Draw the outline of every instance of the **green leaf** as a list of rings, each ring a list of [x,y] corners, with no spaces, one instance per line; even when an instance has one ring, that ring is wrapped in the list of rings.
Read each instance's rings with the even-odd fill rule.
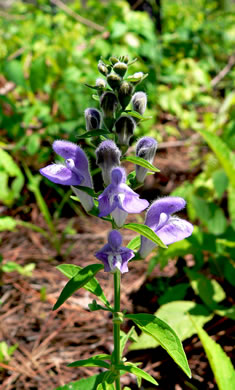
[[[140,236],[137,236],[134,238],[128,243],[127,248],[134,250],[138,249],[140,246]]]
[[[82,287],[86,284],[102,269],[103,269],[103,265],[99,264],[92,264],[82,269],[71,279],[69,281],[63,289],[56,303],[53,308],[53,310],[57,310],[73,293]]]
[[[140,157],[132,156],[122,157],[122,161],[127,161],[143,167],[150,170],[150,171],[159,172],[160,172],[160,170],[144,159]]]
[[[68,364],[68,367],[101,367],[109,369],[110,368],[110,364],[100,359],[98,359],[95,355],[94,357],[87,359],[76,361],[72,363]]]
[[[0,231],[4,231],[6,230],[11,231],[15,230],[17,224],[15,220],[11,217],[7,217],[8,216],[4,217],[1,217],[0,220]]]
[[[235,193],[234,189],[231,184],[228,188],[228,206],[229,216],[232,221],[235,221]]]
[[[46,64],[45,59],[42,55],[37,58],[32,60],[31,66],[30,69],[30,74],[29,79],[32,90],[35,92],[38,90],[42,90],[46,81],[47,75],[47,68]]]
[[[220,316],[229,318],[233,320],[235,320],[235,305],[230,308],[223,307],[219,307],[219,308],[215,310],[215,313]]]
[[[86,132],[81,135],[76,138],[78,139],[92,138],[91,137],[106,135],[111,133],[107,130],[103,129],[97,129],[99,130],[94,130]]]
[[[129,314],[124,317],[130,319],[143,331],[148,334],[158,341],[159,343],[167,352],[172,358],[181,368],[186,374],[191,379],[191,373],[183,347],[181,342],[179,338],[173,329],[166,323],[152,314]]]
[[[222,169],[215,171],[212,176],[213,182],[217,196],[219,197],[219,200],[223,195],[224,193],[227,188],[228,184],[228,179],[226,174],[223,169]]]
[[[120,364],[116,366],[117,368],[117,369],[131,373],[137,376],[138,377],[142,378],[151,383],[155,385],[158,385],[157,381],[150,375],[141,369],[135,366],[131,365],[130,366],[127,362],[126,364]]]
[[[138,119],[142,121],[145,121],[151,119],[152,117],[150,116],[146,117],[148,116],[143,116],[139,113],[135,111],[128,110],[124,111],[129,115]]]
[[[5,63],[4,70],[6,74],[7,79],[13,81],[16,85],[24,87],[26,87],[26,84],[24,76],[23,69],[21,62],[17,60],[13,60],[9,62],[7,62]]]
[[[126,224],[122,227],[134,231],[142,235],[152,241],[158,245],[163,248],[167,248],[167,247],[156,234],[152,229],[145,225],[138,224],[134,223],[128,223],[130,224]]]
[[[163,293],[158,300],[159,305],[162,305],[172,301],[178,301],[184,299],[185,296],[189,287],[189,284],[187,283],[180,283],[172,287],[168,287],[168,289]]]
[[[70,382],[70,383],[63,386],[58,387],[54,390],[97,390],[97,386],[101,383],[106,373],[105,372],[101,372],[103,373],[96,375],[74,382]]]
[[[203,137],[213,151],[220,162],[226,173],[228,178],[230,181],[233,187],[235,187],[235,157],[232,152],[224,142],[215,134],[209,132],[205,130],[197,130]]]
[[[208,358],[210,365],[215,377],[219,390],[235,390],[235,371],[232,364],[231,360],[223,350],[220,345],[215,342],[205,331],[192,320],[204,349]]]
[[[83,287],[83,288],[97,296],[105,305],[107,308],[112,309],[109,302],[105,296],[103,291],[99,283],[96,278],[93,277],[93,278],[88,281]],[[79,271],[83,268],[72,264],[63,264],[56,267],[56,268],[67,277],[71,279],[77,275]]]
[[[122,357],[124,349],[126,344],[128,340],[134,336],[135,339],[136,337],[136,333],[134,325],[128,332],[129,333],[124,333],[123,331],[123,335],[121,332],[120,349],[120,354]]]
[[[186,273],[190,280],[190,283],[196,295],[199,295],[202,300],[209,308],[213,310],[217,308],[219,302],[223,301],[226,297],[225,291],[223,289],[216,280],[212,279],[211,280],[209,279],[205,276],[204,275],[192,270],[186,269],[185,268]]]

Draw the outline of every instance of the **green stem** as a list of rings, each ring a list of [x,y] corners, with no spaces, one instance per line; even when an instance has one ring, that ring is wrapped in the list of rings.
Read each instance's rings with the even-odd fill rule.
[[[114,341],[114,365],[116,366],[121,363],[120,362],[120,322],[114,320],[117,320],[118,314],[120,311],[120,272],[118,269],[114,274],[114,311],[113,315],[114,321],[113,333]],[[115,381],[116,386],[116,390],[121,390],[120,379],[120,374],[118,370],[118,377]]]

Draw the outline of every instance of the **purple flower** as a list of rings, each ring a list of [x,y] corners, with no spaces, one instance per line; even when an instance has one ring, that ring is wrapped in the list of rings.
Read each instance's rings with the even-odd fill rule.
[[[122,273],[128,272],[128,268],[127,264],[130,259],[134,257],[134,252],[126,247],[121,247],[122,241],[122,237],[118,230],[112,230],[108,236],[108,244],[104,245],[95,255],[97,259],[101,260],[104,264],[104,270],[107,272],[114,272],[118,269]]]
[[[157,148],[157,142],[154,138],[145,136],[147,137],[143,137],[137,142],[136,149],[136,156],[144,159],[147,161],[152,164],[154,159]],[[147,169],[138,165],[136,165],[136,178],[139,183],[143,182],[148,171]]]
[[[83,206],[87,211],[91,210],[94,204],[93,202],[93,198],[88,195],[84,192],[79,190],[73,186],[79,185],[86,186],[92,188],[93,186],[91,177],[89,171],[89,166],[87,157],[83,150],[77,145],[68,141],[58,140],[53,143],[52,147],[55,152],[59,155],[65,159],[65,164],[59,163],[51,164],[41,169],[40,168],[40,173],[48,179],[53,182],[57,184],[66,185],[72,186],[73,191],[78,195]]]
[[[185,220],[177,217],[171,214],[181,210],[185,207],[186,203],[184,199],[180,197],[165,197],[158,200],[153,203],[147,212],[146,215],[145,225],[149,226],[159,237],[165,245],[168,245],[181,240],[191,235],[193,230],[193,225]],[[156,245],[150,240],[142,236],[141,237],[141,245],[139,253],[142,258],[146,257],[152,250]]]
[[[126,180],[125,170],[119,167],[113,169],[111,173],[111,182],[104,191],[98,198],[99,204],[99,210],[100,212],[99,217],[103,217],[111,214],[114,220],[118,227],[121,227],[124,223],[128,213],[140,213],[149,206],[148,200],[140,199],[138,194],[125,184]]]
[[[117,146],[116,145],[112,140],[107,140],[100,143],[100,144],[96,150],[96,162],[98,166],[102,169],[102,174],[103,180],[106,185],[110,184],[110,174],[113,168],[118,166],[120,165],[120,161],[121,153]]]

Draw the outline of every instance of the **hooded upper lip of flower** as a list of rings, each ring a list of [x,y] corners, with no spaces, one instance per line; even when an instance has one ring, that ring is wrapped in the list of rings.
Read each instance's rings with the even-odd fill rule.
[[[118,269],[123,273],[128,272],[127,264],[130,259],[134,257],[134,252],[126,247],[122,247],[122,237],[118,230],[112,230],[108,236],[108,243],[103,246],[100,250],[96,252],[95,256],[104,263],[104,268],[106,272],[114,271]]]
[[[187,221],[171,214],[181,210],[185,207],[186,203],[184,199],[180,197],[165,197],[158,200],[153,203],[147,212],[146,217],[145,224],[151,228],[159,237],[165,245],[168,245],[181,240],[191,235],[193,230],[193,225]],[[147,255],[156,245],[152,242],[144,237],[141,237],[141,242],[140,255],[143,257]]]
[[[99,202],[99,208],[100,212],[99,216],[102,217],[106,216],[117,208],[126,212],[127,213],[139,213],[148,207],[148,200],[140,199],[138,194],[133,191],[129,186],[125,184],[126,178],[125,169],[118,167],[112,170],[111,175],[112,181],[111,183],[98,198]]]
[[[41,169],[40,168],[40,173],[48,179],[53,182],[57,184],[66,185],[78,185],[82,184],[84,185],[91,186],[91,180],[89,172],[88,160],[83,150],[77,145],[69,141],[57,140],[52,145],[54,151],[59,155],[65,159],[65,166],[63,163],[59,163],[51,164]]]

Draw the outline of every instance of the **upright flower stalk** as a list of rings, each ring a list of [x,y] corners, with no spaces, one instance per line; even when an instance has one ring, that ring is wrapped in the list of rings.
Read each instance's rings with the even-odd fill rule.
[[[95,85],[89,87],[95,89],[97,93],[96,98],[100,102],[100,106],[96,108],[87,108],[85,112],[86,132],[84,138],[96,136],[100,140],[95,151],[97,164],[101,169],[104,189],[98,194],[94,191],[93,182],[89,167],[88,157],[81,147],[70,141],[56,140],[52,146],[55,153],[62,157],[63,161],[50,164],[40,170],[41,174],[49,180],[57,184],[71,187],[88,214],[101,218],[111,223],[106,243],[93,256],[99,261],[82,268],[78,267],[75,273],[69,268],[65,274],[71,279],[65,286],[53,309],[59,308],[76,290],[83,287],[96,296],[101,302],[103,306],[94,301],[89,306],[90,310],[104,310],[112,312],[114,348],[111,355],[98,355],[92,358],[71,363],[71,367],[96,366],[107,370],[96,377],[96,381],[98,390],[115,388],[121,390],[121,383],[120,376],[126,373],[133,373],[139,379],[143,378],[153,384],[157,384],[156,380],[138,366],[123,359],[123,351],[130,334],[124,337],[125,343],[120,344],[120,326],[125,319],[131,320],[141,329],[159,340],[164,339],[160,343],[184,371],[190,377],[190,372],[182,346],[176,334],[167,324],[150,314],[124,314],[121,310],[120,300],[121,292],[121,275],[129,271],[129,262],[146,257],[157,246],[165,247],[174,242],[184,239],[192,234],[193,228],[190,223],[173,215],[185,207],[184,199],[177,197],[169,197],[156,200],[149,206],[149,202],[141,197],[134,189],[142,184],[149,171],[158,170],[153,166],[157,145],[156,140],[148,136],[142,137],[137,143],[135,156],[131,156],[131,161],[135,162],[135,168],[127,177],[125,169],[121,164],[123,159],[123,154],[128,155],[128,149],[133,140],[136,127],[143,118],[147,105],[147,96],[145,92],[135,92],[135,87],[147,77],[140,71],[128,76],[129,67],[136,61],[130,61],[126,55],[119,58],[111,57],[109,61],[99,60],[98,69],[104,78],[97,78]],[[106,298],[98,282],[94,277],[102,269],[106,272],[113,274],[114,301],[112,305]],[[124,247],[121,229],[128,228],[141,235],[139,242],[137,237]],[[131,223],[125,224],[129,214],[138,214],[142,212],[148,208],[144,224]],[[58,268],[64,273],[65,265]],[[170,347],[167,346],[168,338]]]

